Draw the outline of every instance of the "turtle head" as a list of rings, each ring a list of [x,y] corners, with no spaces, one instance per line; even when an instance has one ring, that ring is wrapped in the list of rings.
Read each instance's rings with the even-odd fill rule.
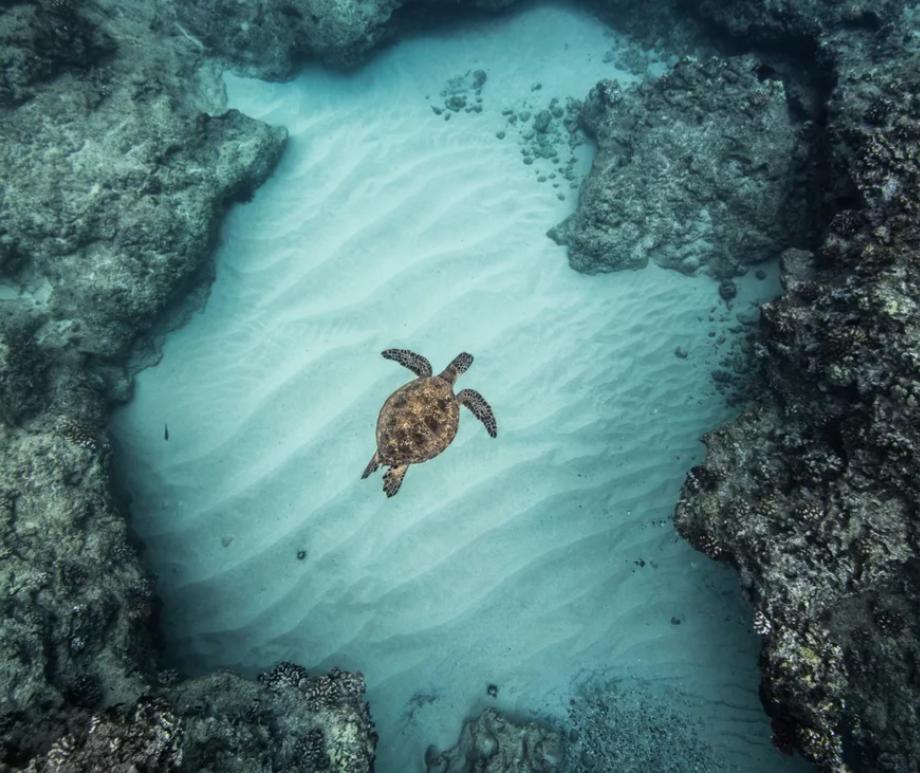
[[[455,357],[439,377],[447,381],[451,384],[455,383],[456,379],[469,368],[473,361],[473,356],[464,352]]]

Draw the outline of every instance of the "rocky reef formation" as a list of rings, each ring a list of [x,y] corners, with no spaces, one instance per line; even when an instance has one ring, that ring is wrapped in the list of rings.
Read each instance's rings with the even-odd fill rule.
[[[783,85],[753,56],[729,58],[682,59],[660,78],[624,88],[614,80],[601,81],[590,93],[581,112],[582,123],[599,146],[591,172],[581,189],[578,210],[549,234],[567,247],[572,268],[588,273],[643,267],[650,261],[691,274],[705,265],[714,276],[724,277],[743,272],[745,265],[776,257],[782,249],[799,244],[804,228],[801,176],[808,164],[808,142],[792,122]]]
[[[700,717],[694,717],[681,694],[634,679],[613,679],[601,673],[584,676],[574,684],[565,721],[530,721],[513,719],[492,708],[464,722],[458,743],[447,751],[439,752],[433,746],[428,749],[426,763],[428,773],[597,773],[601,771],[668,771],[672,773],[717,772],[729,769],[701,739]]]
[[[519,773],[550,773],[563,769],[563,743],[559,731],[534,722],[515,721],[490,708],[485,710],[477,717],[464,722],[458,744],[443,753],[430,746],[426,755],[426,768],[429,773],[505,773],[510,770]]]
[[[781,746],[798,748],[826,770],[920,771],[918,645],[920,622],[917,504],[920,500],[920,366],[916,268],[920,239],[920,40],[917,14],[902,1],[661,0],[655,18],[681,14],[755,56],[680,62],[666,79],[625,92],[608,82],[596,88],[583,113],[602,148],[576,216],[561,231],[582,270],[606,270],[614,248],[636,265],[658,253],[673,267],[694,271],[692,242],[683,231],[648,245],[625,224],[628,217],[668,235],[666,218],[681,219],[712,272],[722,276],[791,245],[811,248],[783,253],[785,296],[762,311],[758,348],[766,387],[757,404],[708,439],[707,462],[689,473],[677,515],[678,529],[698,548],[737,567],[755,605],[755,625],[763,636],[763,694]],[[223,108],[211,56],[261,76],[287,77],[306,55],[347,66],[395,30],[401,3],[342,0],[191,4],[58,0],[0,0],[0,445],[4,460],[0,474],[0,766],[38,770],[176,770],[370,769],[375,743],[359,677],[338,672],[316,678],[286,664],[256,684],[226,674],[174,685],[157,668],[152,631],[153,586],[140,568],[123,515],[111,498],[105,428],[110,405],[130,394],[128,360],[181,315],[187,295],[206,286],[217,226],[227,203],[247,196],[268,175],[283,149],[284,133]],[[489,713],[464,731],[482,766],[503,764],[489,743],[519,759],[524,737],[532,764],[551,765],[556,741],[551,730],[520,726]],[[822,163],[820,211],[826,215],[826,234],[807,246],[798,239],[802,206],[794,183],[802,170],[804,139]],[[455,751],[432,756],[433,769],[464,770]],[[708,222],[699,202],[721,195],[725,208]],[[682,141],[663,125],[683,108]],[[813,122],[794,130],[784,105]],[[608,3],[613,10],[637,7],[636,0]],[[627,183],[620,165],[639,171]]]
[[[706,436],[707,460],[688,474],[676,518],[679,531],[708,555],[736,566],[755,607],[754,626],[762,636],[763,697],[781,747],[798,748],[825,770],[920,771],[920,681],[916,666],[920,652],[920,537],[917,508],[920,501],[920,289],[916,269],[920,244],[920,44],[917,13],[899,3],[807,3],[739,2],[700,4],[699,12],[752,45],[798,47],[812,52],[829,85],[823,147],[827,160],[825,205],[829,220],[823,238],[813,251],[786,251],[781,264],[785,295],[762,309],[758,352],[766,387],[758,402],[729,425]]]
[[[82,773],[99,770],[123,773],[134,771],[194,771],[198,773],[269,773],[282,770],[303,773],[330,770],[346,773],[366,773],[372,770],[376,737],[364,697],[363,677],[338,671],[313,678],[295,664],[282,663],[259,679],[259,685],[228,673],[210,675],[158,690],[158,694],[143,697],[130,707],[117,705],[90,717],[81,727],[55,740],[48,752],[30,760],[26,773]]]
[[[69,69],[80,71],[85,69],[90,63],[113,51],[114,44],[111,38],[77,12],[76,4],[60,1],[40,4],[3,2],[3,22],[0,26],[0,53],[3,66],[0,70],[0,107],[14,106],[34,96],[40,84]]]
[[[283,151],[286,133],[222,108],[220,86],[197,46],[182,37],[151,34],[172,19],[167,5],[83,5],[65,0],[0,4],[0,272],[0,604],[0,765],[9,770],[315,770],[335,764],[339,770],[370,770],[375,740],[360,677],[337,672],[314,678],[287,664],[258,685],[224,674],[166,688],[171,676],[157,671],[154,623],[154,584],[141,569],[123,512],[112,498],[106,425],[111,404],[130,395],[130,360],[150,351],[149,340],[182,316],[187,295],[207,286],[218,225],[228,203],[247,197],[269,174]]]
[[[0,734],[6,759],[17,759],[44,746],[72,721],[78,721],[99,705],[134,699],[142,689],[143,675],[151,671],[153,657],[148,628],[154,587],[140,569],[134,551],[128,546],[125,519],[111,504],[106,465],[109,450],[99,424],[72,404],[25,430],[0,425],[0,441],[4,462],[0,469],[0,590],[3,607],[3,624],[0,628],[0,679],[4,688],[0,704]],[[86,383],[48,369],[63,390],[81,389]],[[0,379],[9,372],[8,358],[0,364]],[[38,370],[43,366],[33,353],[29,364]]]
[[[293,76],[306,59],[315,58],[331,66],[348,68],[358,65],[372,48],[396,35],[402,7],[409,4],[402,0],[260,0],[243,3],[232,0],[211,0],[207,2],[178,3],[178,18],[169,22],[209,55],[217,58],[248,74],[268,79],[283,79]],[[484,9],[497,9],[511,4],[516,0],[473,0],[466,5]],[[455,10],[452,4],[431,0],[428,10],[434,13]]]

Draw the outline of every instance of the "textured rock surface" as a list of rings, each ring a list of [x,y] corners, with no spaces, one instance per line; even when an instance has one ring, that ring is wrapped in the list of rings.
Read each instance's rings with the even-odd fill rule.
[[[208,54],[218,56],[244,71],[260,77],[276,79],[293,76],[298,64],[311,55],[329,63],[348,66],[357,64],[363,54],[390,32],[388,21],[401,4],[400,0],[295,0],[286,3],[270,0],[242,3],[231,0],[213,0],[205,3],[179,3],[179,28],[187,30]]]
[[[383,41],[393,38],[398,28],[399,13],[406,0],[259,0],[242,3],[232,0],[211,0],[207,2],[177,3],[179,19],[172,25],[185,34],[210,56],[216,56],[242,72],[266,79],[284,79],[292,76],[305,60],[314,58],[336,67],[353,67],[363,61],[369,51]],[[484,9],[499,9],[511,4],[515,0],[473,0],[464,4]],[[456,10],[453,3],[431,0],[431,13],[439,14],[442,6]]]
[[[76,4],[60,0],[50,0],[44,3],[0,3],[11,7],[0,12],[0,61],[4,65],[0,69],[0,107],[15,105],[33,96],[41,83],[66,70],[84,70],[94,61],[114,50],[113,41],[78,13]]]
[[[109,495],[108,453],[99,411],[91,412],[91,401],[63,405],[55,420],[47,413],[27,431],[0,425],[0,443],[4,461],[0,468],[0,588],[3,618],[0,628],[0,738],[5,758],[15,760],[40,748],[99,705],[134,699],[153,660],[147,629],[151,616],[152,586],[140,570],[133,550],[128,547],[125,518],[113,508]],[[62,375],[61,389],[81,389],[86,383]]]
[[[112,66],[105,75],[83,80],[67,75],[6,116],[0,125],[0,166],[5,170],[0,207],[0,235],[7,268],[48,283],[47,312],[55,325],[40,334],[59,345],[104,358],[123,356],[129,346],[209,267],[209,256],[219,218],[227,201],[246,195],[268,174],[283,148],[284,130],[264,126],[233,111],[211,117],[170,91],[179,92],[179,83],[159,87],[145,67],[122,78]]]
[[[184,735],[180,719],[163,699],[142,698],[130,710],[118,705],[101,715],[94,715],[78,731],[57,738],[48,752],[32,759],[26,769],[26,773],[85,773],[89,771],[104,771],[112,773],[133,773],[140,770],[161,773],[182,770]]]
[[[61,0],[0,5],[0,258],[0,604],[0,764],[38,771],[220,770],[315,770],[328,760],[342,771],[369,771],[375,742],[360,677],[340,673],[302,680],[300,688],[268,679],[263,687],[231,676],[213,676],[159,692],[152,633],[154,592],[129,541],[127,522],[112,500],[106,427],[110,403],[129,394],[125,368],[146,334],[168,325],[190,291],[206,287],[216,230],[227,203],[247,196],[270,172],[283,149],[285,133],[221,108],[221,92],[198,47],[176,32],[173,37],[156,34],[172,20],[169,5],[80,5]]]
[[[494,709],[486,709],[479,716],[464,723],[457,745],[444,752],[439,752],[431,746],[426,755],[427,773],[549,773],[563,769],[563,745],[559,732],[539,724],[530,722],[516,722],[502,715]]]
[[[376,737],[364,695],[365,685],[362,675],[334,670],[328,674],[312,676],[295,664],[281,663],[254,683],[230,674],[216,674],[186,682],[168,691],[176,712],[181,717],[185,738],[182,746],[183,770],[213,773],[238,773],[282,771],[309,772],[323,770],[362,773],[372,770]]]
[[[592,170],[582,188],[577,211],[549,234],[568,246],[570,264],[577,270],[592,273],[645,266],[650,261],[691,274],[705,264],[716,277],[739,273],[743,265],[775,257],[783,248],[797,245],[805,229],[798,176],[807,163],[807,145],[798,136],[789,114],[782,82],[757,76],[759,62],[750,56],[726,59],[681,60],[662,77],[623,90],[616,81],[603,81],[591,91],[582,111],[582,121],[599,146]]]
[[[220,769],[300,759],[306,771],[339,754],[363,771],[373,752],[367,716],[347,674],[312,681],[290,666],[261,686],[220,675],[162,691],[161,698],[138,700],[156,681],[149,629],[151,593],[109,494],[105,428],[107,400],[126,396],[120,373],[140,334],[164,324],[183,296],[206,281],[214,232],[225,203],[248,193],[268,173],[282,146],[281,133],[221,109],[219,88],[201,61],[215,55],[255,73],[283,78],[304,55],[348,65],[391,32],[398,2],[183,4],[31,2],[1,2],[0,15],[0,277],[24,291],[0,313],[0,602],[0,762],[20,766],[37,751],[32,769]],[[824,208],[833,218],[819,250],[784,254],[785,296],[762,314],[760,355],[768,387],[757,406],[708,439],[708,462],[688,475],[677,526],[699,548],[738,567],[756,607],[755,625],[763,635],[764,696],[780,745],[797,746],[827,769],[897,771],[918,770],[918,553],[917,514],[920,445],[917,257],[920,189],[917,24],[898,1],[681,0],[684,11],[742,47],[767,49],[783,72],[817,70],[822,102],[815,111],[827,163]],[[705,63],[679,65],[689,89],[731,90]],[[777,85],[736,72],[766,97],[762,115],[779,114]],[[669,95],[663,84],[637,90],[636,115]],[[761,224],[751,241],[774,250],[793,244]],[[95,755],[117,737],[121,756],[97,764]],[[581,226],[593,238],[613,226],[604,219]],[[792,75],[785,95],[795,104],[803,90]],[[615,118],[603,109],[597,132]],[[268,712],[249,711],[257,698]]]
[[[688,475],[677,515],[678,529],[699,549],[738,568],[755,607],[754,627],[762,634],[763,695],[781,746],[796,746],[827,770],[920,771],[918,645],[920,634],[920,562],[917,508],[920,497],[920,289],[916,273],[920,236],[920,53],[916,14],[902,13],[899,3],[787,4],[740,2],[730,9],[704,2],[701,9],[735,34],[772,43],[806,38],[835,86],[829,97],[826,139],[828,207],[833,216],[816,254],[794,251],[782,256],[785,295],[762,310],[760,357],[767,387],[759,402],[730,425],[707,436],[707,461]]]
[[[76,730],[57,739],[47,753],[29,761],[28,773],[82,773],[99,770],[114,773],[184,771],[191,773],[271,773],[277,771],[304,773],[328,769],[342,773],[366,773],[372,769],[376,738],[364,698],[364,683],[362,677],[337,671],[312,678],[294,664],[283,663],[255,683],[227,673],[213,674],[161,691],[161,695],[143,697],[130,708],[118,706],[91,717]]]
[[[457,745],[442,753],[430,746],[426,755],[427,773],[597,773],[609,771],[667,771],[671,773],[716,772],[728,769],[699,738],[702,734],[698,719],[683,708],[684,701],[678,693],[634,680],[613,680],[592,676],[576,684],[565,722],[555,726],[512,719],[491,708],[464,723]]]

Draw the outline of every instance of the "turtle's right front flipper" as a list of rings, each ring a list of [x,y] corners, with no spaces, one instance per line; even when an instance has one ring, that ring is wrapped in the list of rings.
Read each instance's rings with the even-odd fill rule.
[[[424,357],[409,350],[403,349],[387,349],[381,353],[383,357],[397,362],[414,372],[419,378],[430,377],[432,374],[432,367],[429,361]]]
[[[484,425],[489,435],[493,438],[497,436],[497,424],[491,408],[485,399],[477,391],[470,389],[464,389],[457,395],[457,399],[461,404],[466,406]]]

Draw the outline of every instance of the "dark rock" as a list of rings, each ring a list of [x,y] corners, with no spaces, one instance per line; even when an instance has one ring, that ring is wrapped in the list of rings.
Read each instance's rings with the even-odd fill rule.
[[[829,160],[826,194],[835,204],[823,242],[815,253],[787,250],[782,257],[783,297],[763,306],[756,348],[768,390],[733,422],[706,437],[706,468],[719,477],[717,487],[701,487],[688,477],[676,516],[677,529],[694,545],[735,565],[755,607],[754,627],[762,637],[762,694],[781,748],[796,747],[823,770],[915,771],[920,757],[920,678],[915,665],[920,655],[920,543],[917,536],[916,502],[920,501],[920,327],[917,246],[920,242],[920,142],[920,81],[916,64],[920,49],[915,39],[901,34],[902,3],[792,4],[703,2],[699,8],[735,36],[761,42],[797,39],[816,52],[830,91],[825,152]]]
[[[138,700],[130,709],[119,705],[91,718],[73,732],[56,740],[46,754],[33,759],[28,770],[37,773],[84,773],[91,770],[130,773],[137,771],[219,771],[223,773],[252,773],[256,771],[294,770],[303,771],[335,770],[347,773],[369,773],[372,769],[376,735],[361,691],[350,693],[334,704],[316,705],[308,690],[317,679],[306,678],[302,687],[289,681],[276,681],[262,686],[225,672],[191,680]]]
[[[57,739],[47,753],[33,759],[28,769],[30,773],[85,773],[89,771],[103,771],[114,773],[132,773],[143,770],[163,773],[182,770],[184,733],[181,721],[165,700],[148,698],[140,701],[130,710],[118,707],[109,710],[101,716],[92,716],[81,729]]]
[[[0,62],[4,63],[0,71],[0,107],[16,105],[30,98],[41,84],[68,70],[81,71],[100,61],[114,50],[114,42],[110,37],[92,25],[80,11],[80,5],[75,2],[59,2],[23,3],[4,3],[0,10]]]
[[[306,771],[333,770],[348,773],[370,773],[377,737],[365,702],[363,678],[345,673],[312,676],[292,664],[282,664],[256,684],[232,674],[215,674],[186,682],[164,693],[182,720],[185,736],[182,746],[184,770],[247,773],[251,771],[300,770]],[[321,686],[337,684],[334,695]]]
[[[44,356],[34,338],[34,334],[40,323],[25,317],[7,318],[5,326],[0,327],[0,423],[16,424],[39,411],[47,397],[47,384],[50,365],[48,358]]]
[[[570,262],[575,269],[590,273],[642,267],[652,258],[661,265],[691,273],[704,262],[715,276],[727,277],[740,272],[740,263],[768,259],[803,239],[804,226],[796,176],[805,156],[788,110],[782,82],[758,80],[752,71],[756,63],[750,56],[725,59],[682,60],[661,78],[624,89],[615,81],[602,81],[591,92],[582,112],[582,121],[599,146],[591,173],[582,188],[578,210],[551,233],[553,238],[568,245]]]
[[[402,3],[397,0],[308,0],[292,3],[263,0],[241,3],[230,0],[209,0],[205,2],[177,4],[179,23],[192,44],[212,52],[246,74],[269,79],[289,78],[309,55],[332,65],[351,68],[359,63],[369,50],[392,34],[391,18]]]
[[[509,770],[518,773],[549,773],[562,769],[563,754],[562,739],[557,731],[535,723],[520,723],[510,720],[493,709],[486,709],[476,718],[465,721],[457,746],[440,753],[433,747],[429,747],[425,760],[427,773],[504,773]]]
[[[72,84],[66,88],[44,90],[32,99],[30,110],[18,110],[0,122],[0,168],[5,169],[4,195],[0,200],[0,220],[19,253],[28,256],[28,269],[46,278],[51,287],[50,307],[55,318],[67,321],[44,340],[51,346],[68,346],[101,357],[121,356],[168,309],[178,287],[188,287],[206,277],[218,219],[229,201],[248,194],[272,169],[284,146],[285,130],[268,127],[233,111],[214,116],[199,112],[161,95],[146,97],[125,83],[108,101],[93,107],[85,91]],[[134,147],[130,161],[112,162]],[[67,196],[61,192],[80,190],[83,195]]]
[[[363,700],[363,680],[338,673],[327,678],[340,691],[329,701],[322,676],[309,678],[317,694],[287,698],[270,733],[252,718],[198,726],[188,722],[190,706],[176,706],[174,697],[140,698],[157,684],[163,690],[176,679],[162,680],[152,636],[154,589],[129,541],[125,515],[113,500],[106,422],[113,403],[130,396],[130,370],[156,355],[154,340],[195,306],[185,298],[208,285],[211,255],[221,216],[230,202],[247,198],[272,169],[284,147],[284,132],[223,108],[214,69],[202,63],[200,50],[174,22],[171,5],[92,5],[60,0],[0,4],[0,110],[0,273],[21,289],[18,297],[3,300],[0,327],[0,571],[4,620],[0,634],[0,765],[29,762],[32,771],[167,771],[184,764],[186,770],[272,770],[264,753],[210,769],[202,761],[218,747],[241,749],[231,737],[274,738],[258,748],[301,746],[301,754],[322,760],[316,735],[308,737],[279,718],[286,712],[306,722],[306,716],[294,703],[309,704],[311,727],[324,726],[323,754],[350,742],[364,751],[343,753],[343,770],[368,770],[375,740]],[[202,688],[196,702],[221,701],[218,684]],[[238,679],[256,694],[268,690]]]
[[[719,283],[718,293],[723,300],[728,301],[736,297],[738,291],[736,283],[733,280],[725,279]]]

